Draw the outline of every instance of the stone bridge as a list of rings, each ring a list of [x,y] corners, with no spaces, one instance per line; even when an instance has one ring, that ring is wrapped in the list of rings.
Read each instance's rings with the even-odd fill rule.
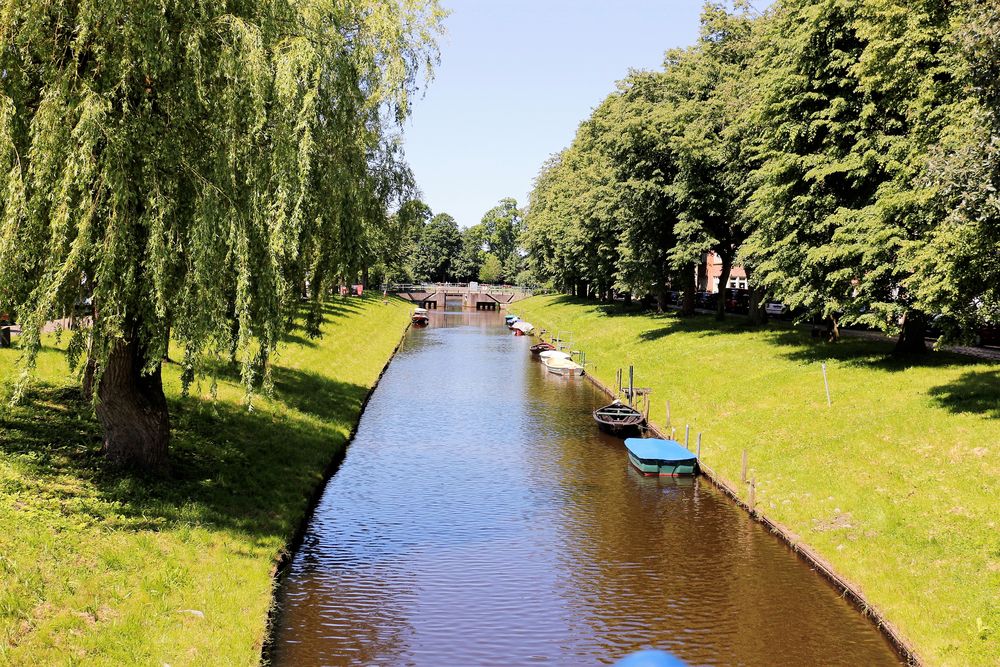
[[[464,284],[387,285],[382,287],[386,292],[395,294],[420,306],[431,309],[444,309],[448,303],[459,304],[465,309],[484,310],[498,310],[505,309],[511,304],[531,296],[533,292],[528,289],[473,284]]]

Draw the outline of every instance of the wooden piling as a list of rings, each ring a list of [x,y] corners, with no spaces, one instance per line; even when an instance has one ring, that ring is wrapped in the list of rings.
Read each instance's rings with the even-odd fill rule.
[[[689,445],[690,425],[688,424],[685,428],[685,440],[684,445],[686,449],[690,449]]]
[[[666,426],[669,427],[671,426],[671,407],[669,399],[666,402]]]
[[[701,454],[702,433],[698,433],[697,438],[697,446],[696,455],[700,463]]]
[[[743,449],[742,455],[741,476],[741,482],[746,484],[747,480],[747,450]]]
[[[756,513],[756,499],[755,478],[751,478],[749,485],[749,493],[748,506],[749,510],[752,515]]]
[[[828,401],[828,406],[831,406],[832,404],[829,386],[827,375],[826,367],[826,363],[824,361],[822,364],[822,370],[825,388],[827,401]]]

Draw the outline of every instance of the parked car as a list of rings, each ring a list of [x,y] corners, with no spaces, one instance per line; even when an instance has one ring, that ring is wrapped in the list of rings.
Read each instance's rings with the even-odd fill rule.
[[[988,324],[980,327],[977,332],[977,344],[983,346],[1000,346],[1000,325],[996,324]]]
[[[765,311],[768,316],[777,317],[785,316],[788,312],[788,308],[785,304],[778,302],[772,302],[774,301],[766,303],[765,307]]]
[[[749,313],[750,295],[748,290],[742,289],[729,289],[727,293],[726,307],[725,308],[727,312],[745,314]]]
[[[697,308],[714,310],[717,306],[718,300],[718,294],[705,291],[696,293],[695,299]]]

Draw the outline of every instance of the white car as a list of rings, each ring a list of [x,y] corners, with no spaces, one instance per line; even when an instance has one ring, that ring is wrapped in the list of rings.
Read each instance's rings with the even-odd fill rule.
[[[765,306],[765,312],[771,316],[777,316],[784,315],[789,310],[785,304],[778,302],[768,302]]]

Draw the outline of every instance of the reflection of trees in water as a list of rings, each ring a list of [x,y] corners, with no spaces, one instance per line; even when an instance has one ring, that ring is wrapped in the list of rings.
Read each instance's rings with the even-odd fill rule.
[[[783,545],[704,480],[644,477],[628,466],[622,441],[594,435],[563,437],[555,443],[565,476],[556,482],[563,488],[559,588],[572,617],[575,637],[590,638],[582,651],[611,650],[611,657],[650,645],[671,650],[694,663],[713,662],[765,665],[781,663],[844,664],[894,664],[896,659],[877,630]],[[587,457],[589,465],[568,465]],[[842,649],[847,643],[853,648],[848,656]]]

